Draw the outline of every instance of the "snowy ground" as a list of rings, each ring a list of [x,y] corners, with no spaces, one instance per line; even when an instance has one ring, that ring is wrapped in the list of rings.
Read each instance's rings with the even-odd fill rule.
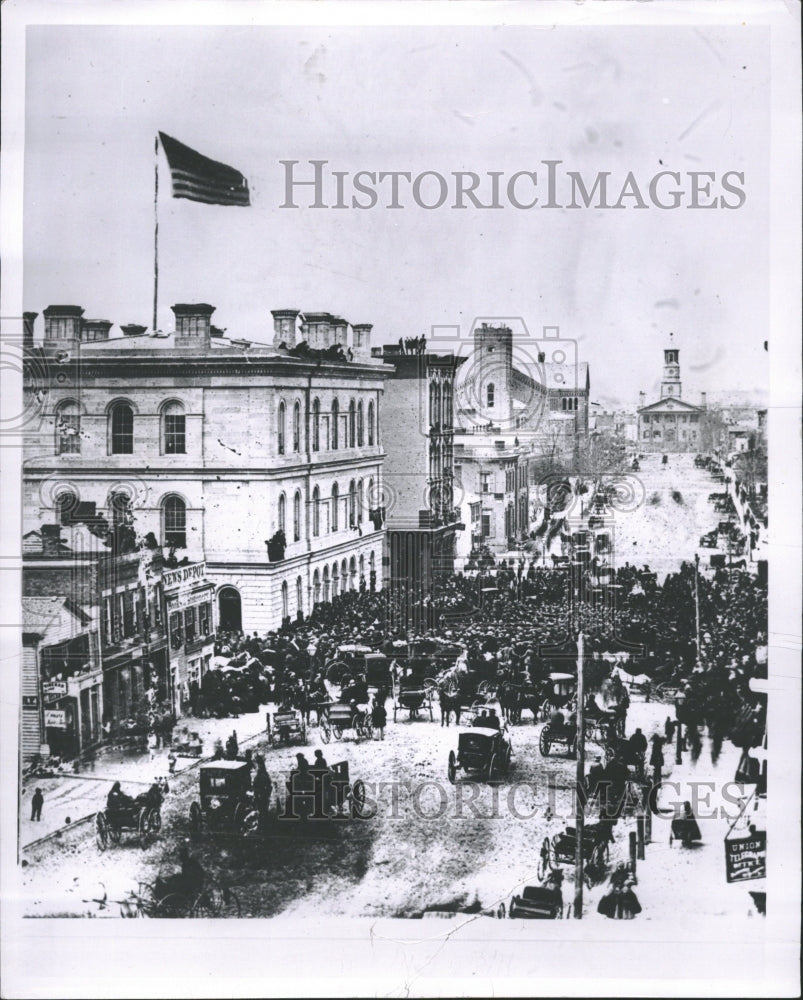
[[[237,888],[246,915],[342,916],[355,917],[418,916],[425,907],[478,905],[490,910],[536,880],[540,843],[572,823],[570,790],[575,764],[560,754],[542,758],[536,743],[541,726],[528,718],[512,732],[515,759],[511,775],[488,784],[463,777],[452,787],[445,776],[448,751],[456,745],[457,729],[429,722],[401,720],[387,729],[385,742],[322,744],[315,728],[306,755],[320,745],[330,761],[349,760],[352,780],[362,777],[377,805],[373,819],[325,823],[302,838],[278,825],[264,841],[248,841],[225,835],[202,834],[192,848],[208,869]],[[98,913],[96,906],[81,901],[101,895],[101,882],[111,898],[120,898],[140,880],[151,881],[162,870],[174,870],[177,845],[189,835],[187,809],[196,791],[196,771],[177,780],[163,811],[165,824],[159,842],[144,852],[132,842],[98,853],[91,826],[25,852],[25,879],[31,898],[30,915]],[[747,889],[763,889],[763,883],[725,884],[723,839],[730,821],[722,817],[705,820],[703,805],[697,807],[704,844],[693,848],[669,847],[669,814],[653,819],[653,840],[638,867],[638,893],[646,920],[676,920],[679,892],[685,907],[699,915],[747,916],[752,907]],[[666,779],[681,783],[678,792],[669,786],[658,803],[667,809],[696,795],[689,782],[714,782],[717,788],[733,777],[738,753],[726,745],[715,767],[706,744],[698,762],[676,766],[667,750]],[[629,726],[640,725],[647,735],[661,729],[669,709],[664,705],[633,702]],[[286,777],[297,748],[268,751],[268,766],[275,784]],[[619,824],[611,862],[628,858],[628,832],[636,827],[632,817]],[[605,884],[586,890],[584,912],[597,921],[596,906]],[[572,869],[566,867],[565,903],[573,898]],[[718,803],[718,794],[702,789],[702,802]],[[588,744],[588,757],[594,757],[595,744]]]

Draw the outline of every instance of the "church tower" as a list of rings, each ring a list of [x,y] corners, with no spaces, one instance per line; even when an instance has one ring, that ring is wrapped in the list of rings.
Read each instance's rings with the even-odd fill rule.
[[[680,399],[682,395],[682,384],[680,376],[679,359],[679,350],[674,346],[672,333],[670,333],[670,347],[664,350],[664,368],[661,386],[661,399],[670,398]]]

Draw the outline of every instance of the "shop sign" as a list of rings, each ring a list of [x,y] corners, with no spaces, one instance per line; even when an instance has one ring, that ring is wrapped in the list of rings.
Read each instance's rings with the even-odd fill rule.
[[[39,705],[39,698],[35,695],[22,695],[22,707],[28,709],[38,709]]]
[[[67,725],[66,712],[62,710],[45,710],[44,717],[44,723],[45,727],[57,728],[62,729],[67,729]]]
[[[56,681],[49,681],[43,683],[42,687],[45,697],[51,700],[55,700],[67,694],[67,686],[66,682]]]
[[[191,585],[205,579],[206,575],[206,566],[204,561],[174,570],[164,571],[162,575],[162,579],[163,587],[165,591],[185,585]]]
[[[766,877],[766,831],[753,833],[748,837],[725,840],[726,866],[726,878],[728,883],[747,881]]]

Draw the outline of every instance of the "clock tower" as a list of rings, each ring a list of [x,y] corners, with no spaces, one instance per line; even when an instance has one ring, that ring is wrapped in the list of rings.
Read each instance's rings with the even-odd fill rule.
[[[673,334],[670,333],[670,347],[664,350],[664,368],[661,386],[661,399],[672,398],[680,399],[682,394],[682,387],[679,364],[679,351],[673,344]]]

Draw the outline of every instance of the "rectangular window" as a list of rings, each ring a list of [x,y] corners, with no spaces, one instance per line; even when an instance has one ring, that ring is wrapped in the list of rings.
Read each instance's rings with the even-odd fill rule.
[[[489,492],[490,486],[490,474],[486,472],[480,473],[481,492],[485,493]]]
[[[490,514],[482,514],[482,537],[486,538],[490,537],[491,531],[491,521]]]
[[[132,637],[135,633],[135,622],[134,593],[131,591],[127,591],[122,595],[123,617],[123,635],[127,638]]]
[[[111,596],[104,598],[104,633],[107,642],[111,642],[113,638],[114,620],[113,609],[114,605]]]
[[[185,421],[186,419],[184,414],[173,414],[167,413],[164,418],[165,422],[165,454],[184,454],[186,450],[185,445]]]
[[[180,641],[183,635],[182,624],[182,616],[180,612],[175,612],[170,615],[170,632],[171,640],[177,639]]]
[[[196,610],[193,606],[184,610],[184,618],[185,636],[188,643],[193,641],[196,637]]]
[[[58,454],[76,454],[80,453],[80,437],[79,416],[75,414],[60,413],[58,417],[58,437],[59,445]]]
[[[162,621],[161,604],[162,596],[161,585],[157,584],[154,590],[152,599],[151,612],[152,619],[156,626],[161,626]]]
[[[204,603],[199,606],[198,612],[199,614],[199,635],[206,636],[210,634],[210,603]]]

